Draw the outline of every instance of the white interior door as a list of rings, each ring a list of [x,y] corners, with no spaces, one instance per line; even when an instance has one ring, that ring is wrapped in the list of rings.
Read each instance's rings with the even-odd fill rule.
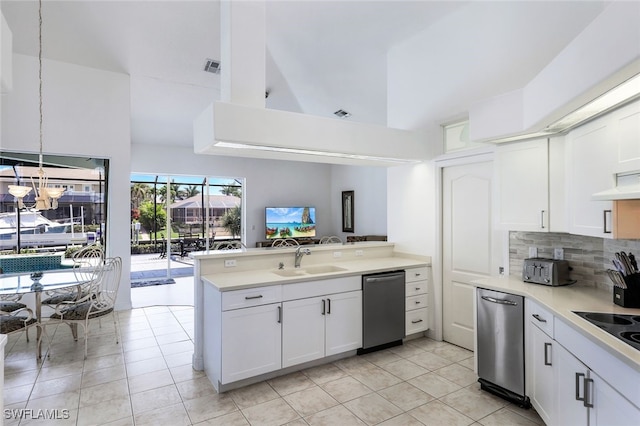
[[[473,280],[489,276],[500,256],[499,245],[501,241],[493,236],[492,217],[492,162],[477,163],[443,168],[442,177],[442,207],[443,245],[442,249],[443,273],[443,339],[470,350],[474,350],[474,313],[473,304],[475,288],[469,283]]]

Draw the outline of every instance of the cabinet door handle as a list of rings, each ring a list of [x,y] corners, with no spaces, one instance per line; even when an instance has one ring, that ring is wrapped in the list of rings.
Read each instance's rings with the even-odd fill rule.
[[[584,401],[584,407],[590,408],[594,408],[593,401],[592,402],[593,396],[593,387],[594,381],[590,378],[586,378],[584,381],[584,390],[585,394]]]
[[[545,323],[547,322],[547,320],[541,317],[537,314],[534,314],[532,315],[537,321]]]
[[[327,314],[331,314],[331,301],[328,297],[327,302]]]
[[[326,303],[325,299],[322,299],[322,315],[325,315],[326,311]]]
[[[541,229],[545,229],[544,220],[545,210],[541,210]]]
[[[246,296],[245,298],[246,300],[259,299],[263,297],[262,295],[258,295],[256,296]]]
[[[280,306],[277,307],[278,311],[278,318],[277,322],[280,323],[282,323],[282,307]]]
[[[552,343],[544,343],[544,365],[551,366],[553,365],[549,359],[549,353],[548,348],[549,350],[552,346]]]
[[[577,373],[576,371],[575,376],[575,399],[578,401],[582,401],[584,402],[585,400],[584,396],[580,398],[580,384],[581,380],[585,377],[585,373]]]
[[[611,229],[607,229],[607,214],[611,215],[612,211],[613,210],[604,210],[603,213],[603,233],[607,234],[611,234],[612,233]]]
[[[424,321],[421,319],[417,319],[419,320],[412,320],[412,324],[416,324]]]

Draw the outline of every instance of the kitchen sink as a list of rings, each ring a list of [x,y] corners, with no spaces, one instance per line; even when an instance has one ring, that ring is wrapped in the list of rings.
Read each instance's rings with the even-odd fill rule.
[[[305,273],[303,270],[295,269],[283,269],[281,270],[271,271],[275,274],[284,277],[292,277],[305,275]]]
[[[310,266],[305,268],[295,269],[279,269],[271,272],[277,275],[284,277],[294,277],[306,275],[312,275],[328,273],[339,272],[346,271],[347,269],[331,265],[320,265],[316,266]]]
[[[309,274],[319,274],[326,273],[339,272],[346,271],[347,269],[331,265],[321,265],[319,266],[311,266],[304,268],[304,271]]]

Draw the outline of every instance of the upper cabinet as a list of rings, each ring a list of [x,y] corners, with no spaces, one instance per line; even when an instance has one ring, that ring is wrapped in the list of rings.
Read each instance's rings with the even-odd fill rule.
[[[640,100],[613,112],[603,119],[606,121],[612,132],[616,155],[615,173],[624,173],[640,171]]]
[[[547,138],[500,145],[496,148],[494,167],[495,187],[495,201],[496,223],[499,228],[509,230],[548,232],[550,223],[549,198],[549,142]]]

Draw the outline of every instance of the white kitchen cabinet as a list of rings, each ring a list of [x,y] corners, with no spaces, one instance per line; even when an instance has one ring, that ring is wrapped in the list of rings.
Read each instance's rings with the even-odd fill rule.
[[[622,173],[637,172],[640,168],[640,101],[635,102],[617,110],[608,115],[603,117],[611,127],[616,149],[616,156],[615,173]]]
[[[229,383],[277,370],[281,368],[281,349],[282,345],[281,322],[281,303],[270,304],[241,309],[230,310],[222,312],[222,358],[221,383]]]
[[[283,340],[282,359],[283,367],[288,367],[332,355],[357,349],[362,346],[362,294],[361,290],[332,294],[283,302],[283,323],[282,330]]]
[[[636,405],[640,400],[636,373],[561,320],[554,317],[548,310],[527,298],[526,305],[526,340],[527,393],[534,407],[547,425],[629,425],[638,423],[634,419],[640,419],[640,409]],[[622,395],[631,395],[630,399]]]
[[[431,268],[425,267],[413,268],[405,270],[405,293],[406,301],[405,306],[406,310],[405,329],[406,336],[425,331],[429,329],[428,308],[428,279]]]
[[[529,396],[532,404],[544,422],[549,425],[554,417],[554,413],[555,399],[553,390],[555,382],[554,353],[554,347],[555,343],[552,338],[535,325],[529,325],[530,337],[529,361],[531,365],[530,384]]]
[[[590,410],[589,422],[589,426],[632,425],[640,424],[640,410],[631,403],[619,393],[595,372],[591,371],[590,374],[594,409]]]
[[[353,291],[353,292],[334,294],[327,297],[327,314],[325,317],[325,355],[329,356],[361,348],[363,335],[362,326],[362,291]]]
[[[553,361],[555,364],[555,390],[554,395],[556,402],[555,416],[550,424],[555,425],[577,425],[586,426],[588,423],[588,413],[587,409],[584,405],[585,391],[585,381],[588,376],[589,369],[572,354],[556,342],[554,349]]]
[[[497,227],[504,230],[548,232],[550,223],[549,198],[549,142],[547,138],[528,141],[498,145],[495,152],[494,171],[495,183],[494,200],[495,218]]]
[[[584,125],[570,132],[566,137],[567,145],[566,167],[567,179],[567,209],[569,220],[569,232],[573,234],[607,238],[612,238],[612,201],[592,201],[592,194],[610,189],[615,186],[615,170],[617,154],[614,131],[609,118],[603,118]]]

